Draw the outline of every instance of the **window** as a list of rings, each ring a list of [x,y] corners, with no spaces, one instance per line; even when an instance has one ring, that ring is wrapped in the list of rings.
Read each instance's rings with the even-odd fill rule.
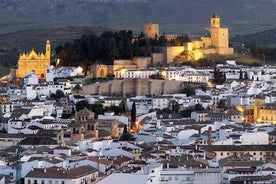
[[[49,180],[49,184],[52,184],[52,180]]]
[[[44,180],[41,180],[41,184],[45,184]]]
[[[27,184],[31,184],[31,180],[29,178]]]
[[[38,184],[36,179],[35,181],[34,179],[34,184]]]
[[[65,181],[60,182],[63,184],[65,184]]]
[[[175,177],[175,180],[178,181],[178,177]]]
[[[168,179],[169,181],[172,180],[172,177],[169,177]]]

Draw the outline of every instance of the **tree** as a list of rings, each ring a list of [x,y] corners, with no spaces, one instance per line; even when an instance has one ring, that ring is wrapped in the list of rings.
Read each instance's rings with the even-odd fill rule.
[[[224,83],[226,80],[226,74],[225,73],[218,70],[217,67],[215,67],[214,72],[214,81],[215,83],[220,85]]]
[[[196,111],[200,111],[204,110],[204,109],[201,104],[195,104],[194,110]]]
[[[77,112],[85,108],[88,108],[88,102],[85,100],[83,100],[76,103],[76,110]]]
[[[125,106],[125,102],[126,101],[122,100],[119,105],[119,107],[118,107],[121,113],[125,113],[126,111]]]
[[[88,107],[88,109],[94,112],[95,114],[95,118],[97,118],[99,114],[104,114],[104,108],[102,104],[89,104]]]
[[[113,80],[115,77],[115,75],[111,73],[108,73],[106,77],[107,77],[108,80]]]
[[[247,72],[245,72],[244,79],[247,80],[248,80],[248,76]]]
[[[122,134],[119,139],[121,141],[134,141],[135,139],[132,134],[129,133],[126,125],[124,125],[124,129]]]
[[[78,83],[74,88],[77,92],[78,94],[81,89],[82,91],[82,88]]]
[[[224,99],[220,99],[218,103],[217,107],[221,109],[226,109],[226,101]]]
[[[187,108],[189,109],[185,109],[180,112],[182,117],[186,118],[190,118],[191,117],[191,113],[195,110],[192,108]]]
[[[61,90],[57,90],[56,93],[56,98],[59,99],[65,96],[63,91]]]
[[[242,81],[244,79],[242,70],[240,70],[239,77],[240,80]]]
[[[136,104],[137,103],[133,102],[131,112],[131,128],[134,128],[136,120]]]
[[[185,95],[189,96],[195,95],[195,88],[190,86],[191,85],[187,85],[184,89],[183,87],[182,93],[187,94]]]
[[[1,133],[8,133],[8,131],[3,127],[1,131]]]
[[[173,101],[172,105],[172,109],[173,113],[178,113],[180,108],[180,106],[178,102],[174,101]]]
[[[207,86],[203,84],[204,85],[200,85],[199,87],[201,90],[206,92],[207,88]]]

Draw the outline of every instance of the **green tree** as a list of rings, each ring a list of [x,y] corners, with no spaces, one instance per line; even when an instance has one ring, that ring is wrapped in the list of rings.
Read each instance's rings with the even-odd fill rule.
[[[77,112],[85,108],[89,108],[87,107],[89,106],[87,101],[85,100],[83,100],[76,103],[76,110]]]
[[[57,90],[56,93],[56,98],[59,99],[65,96],[63,91],[61,90]]]
[[[221,109],[226,109],[226,101],[224,99],[220,99],[218,103],[217,107]]]
[[[248,80],[248,76],[247,72],[245,72],[244,79],[247,80]]]
[[[99,114],[104,114],[104,108],[102,104],[89,104],[88,107],[88,109],[94,112],[95,114],[95,118],[97,118]]]
[[[187,94],[185,95],[189,96],[195,95],[195,88],[190,86],[191,85],[187,85],[187,86],[183,88],[182,93]]]
[[[137,103],[133,102],[131,112],[131,128],[134,128],[136,120],[136,104]]]
[[[123,99],[120,103],[118,108],[119,108],[121,113],[125,113],[126,111],[125,106],[125,102]]]
[[[224,83],[226,80],[226,74],[225,73],[218,70],[217,67],[215,67],[214,72],[214,81],[215,83],[220,85]]]
[[[191,117],[191,113],[195,110],[192,108],[188,108],[183,110],[180,112],[180,113],[183,118],[190,118]]]
[[[1,133],[8,133],[8,131],[3,127],[1,131]]]
[[[109,80],[113,80],[115,77],[115,75],[111,73],[108,73],[107,76],[108,81]]]
[[[200,111],[204,110],[203,106],[200,104],[195,104],[194,110],[196,111]]]
[[[242,70],[240,70],[239,77],[240,80],[242,81],[244,79]]]
[[[124,129],[122,134],[119,139],[121,141],[134,141],[135,139],[132,134],[129,133],[126,125],[124,125]]]
[[[173,101],[172,105],[172,109],[173,113],[178,113],[180,108],[180,106],[178,102],[174,101]]]
[[[78,83],[74,88],[74,90],[76,90],[78,94],[80,90],[81,92],[82,88]]]
[[[200,85],[199,87],[202,91],[206,92],[207,88],[207,86],[205,85]]]

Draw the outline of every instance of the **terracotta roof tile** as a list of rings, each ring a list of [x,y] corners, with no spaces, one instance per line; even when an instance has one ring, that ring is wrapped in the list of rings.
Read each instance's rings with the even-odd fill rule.
[[[92,166],[88,166],[82,166],[67,170],[63,168],[53,167],[42,169],[44,168],[35,168],[29,172],[26,176],[26,177],[37,178],[50,178],[69,179],[74,179],[79,178],[92,173],[97,172]]]

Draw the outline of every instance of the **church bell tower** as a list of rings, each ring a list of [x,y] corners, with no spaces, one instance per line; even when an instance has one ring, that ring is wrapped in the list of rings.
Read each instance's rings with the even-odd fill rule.
[[[51,52],[50,54],[51,51],[50,42],[51,41],[47,40],[46,45],[46,50],[45,55],[47,56],[48,60],[48,65],[50,65],[50,58]]]
[[[220,26],[220,18],[217,14],[216,11],[212,16],[210,20],[210,24],[211,28],[219,28]]]

